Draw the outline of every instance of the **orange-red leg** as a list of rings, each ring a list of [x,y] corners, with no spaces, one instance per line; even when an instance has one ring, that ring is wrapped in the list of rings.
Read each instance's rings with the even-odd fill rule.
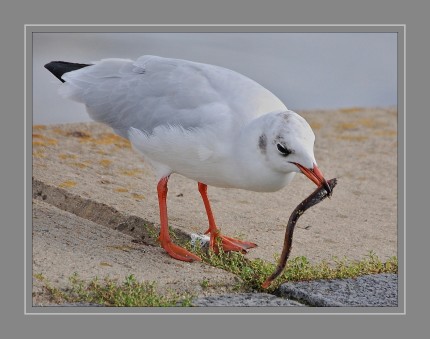
[[[183,261],[191,262],[195,260],[200,260],[202,259],[192,253],[181,247],[176,245],[172,242],[170,238],[168,226],[167,205],[167,184],[169,177],[163,177],[159,182],[157,186],[158,197],[159,203],[160,217],[161,227],[159,239],[161,245],[167,252],[170,256],[176,259]]]
[[[257,246],[255,243],[247,242],[225,236],[221,235],[220,231],[217,227],[214,218],[211,208],[209,200],[207,196],[207,185],[200,182],[198,184],[198,188],[203,200],[204,204],[207,214],[209,223],[209,227],[205,234],[210,233],[210,240],[209,247],[216,252],[218,252],[218,247],[216,241],[218,237],[221,241],[222,247],[224,251],[235,251],[246,252],[246,249],[252,248]]]

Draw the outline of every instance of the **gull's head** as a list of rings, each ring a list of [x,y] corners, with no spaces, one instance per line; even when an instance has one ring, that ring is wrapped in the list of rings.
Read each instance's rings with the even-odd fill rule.
[[[315,135],[306,120],[292,110],[279,113],[272,113],[268,115],[258,140],[258,147],[270,167],[278,171],[286,173],[297,172],[305,175],[318,186],[323,186],[330,195],[331,190],[318,166],[314,156],[314,149]]]

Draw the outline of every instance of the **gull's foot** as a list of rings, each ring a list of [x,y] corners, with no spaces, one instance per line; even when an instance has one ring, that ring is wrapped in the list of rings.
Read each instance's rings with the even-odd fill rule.
[[[209,248],[213,250],[215,253],[219,253],[218,243],[221,245],[224,252],[233,251],[244,253],[246,253],[247,249],[257,247],[257,245],[251,242],[244,241],[225,236],[218,233],[214,235],[212,233],[211,236]]]
[[[201,258],[185,249],[177,245],[176,245],[170,241],[164,241],[166,242],[161,242],[161,245],[172,258],[182,261],[190,262],[197,261],[201,261]]]

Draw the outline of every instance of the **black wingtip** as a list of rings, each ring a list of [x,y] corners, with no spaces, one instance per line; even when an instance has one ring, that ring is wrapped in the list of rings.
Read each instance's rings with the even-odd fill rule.
[[[57,77],[60,81],[65,82],[62,78],[62,75],[68,72],[77,70],[92,65],[88,64],[73,63],[61,61],[52,61],[52,62],[45,64],[44,67],[50,71],[53,75]]]

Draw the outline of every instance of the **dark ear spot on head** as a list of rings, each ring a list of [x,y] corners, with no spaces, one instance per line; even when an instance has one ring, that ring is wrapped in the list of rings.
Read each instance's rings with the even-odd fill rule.
[[[285,122],[289,122],[287,121],[289,120],[291,116],[292,115],[287,112],[280,112],[282,113],[278,113],[277,115],[285,120]]]
[[[266,153],[267,143],[267,136],[265,134],[261,134],[263,135],[260,135],[258,145],[260,149],[260,150],[263,154]]]

